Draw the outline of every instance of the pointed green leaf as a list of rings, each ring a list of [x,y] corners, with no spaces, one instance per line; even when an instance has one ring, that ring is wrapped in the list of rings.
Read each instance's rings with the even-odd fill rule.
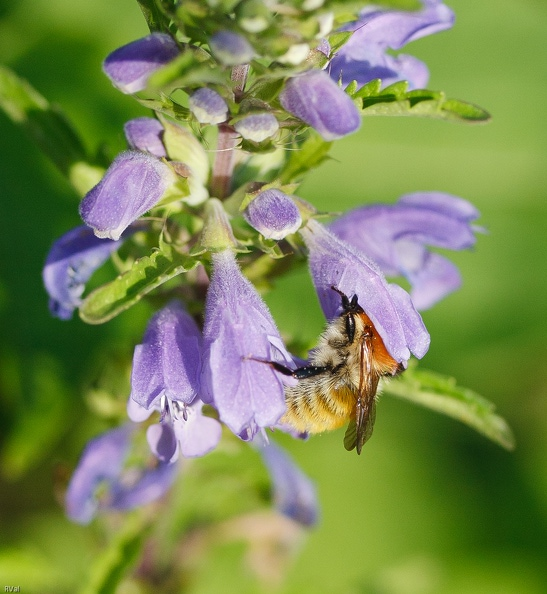
[[[105,322],[131,307],[152,290],[174,277],[191,269],[197,265],[198,260],[189,256],[179,254],[169,244],[164,244],[150,255],[135,261],[131,269],[125,272],[109,283],[96,289],[85,298],[79,310],[79,314],[83,321],[92,324],[100,324]]]
[[[446,98],[443,92],[420,89],[407,91],[408,85],[407,81],[399,81],[381,90],[381,80],[377,79],[371,81],[355,92],[351,94],[352,99],[360,101],[362,114],[366,116],[413,116],[426,117],[471,123],[484,123],[490,119],[490,114],[480,107],[464,101]]]
[[[13,122],[22,127],[68,179],[81,196],[83,195],[101,179],[103,170],[89,163],[83,144],[76,132],[62,112],[53,106],[26,81],[22,79],[6,67],[0,66],[0,107]]]
[[[454,418],[466,424],[508,450],[512,450],[515,445],[514,437],[510,428],[505,420],[494,412],[495,408],[493,404],[469,389],[457,385],[455,379],[428,371],[410,368],[398,378],[384,383],[384,392],[403,398]]]

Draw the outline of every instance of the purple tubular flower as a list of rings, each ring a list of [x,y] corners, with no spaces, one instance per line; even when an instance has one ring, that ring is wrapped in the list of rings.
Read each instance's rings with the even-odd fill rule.
[[[280,127],[277,120],[271,113],[262,113],[249,115],[236,122],[234,126],[235,130],[245,139],[255,142],[261,142],[275,135]]]
[[[285,410],[283,383],[279,374],[263,361],[282,360],[285,365],[292,366],[292,361],[284,348],[278,331],[269,311],[251,283],[242,275],[234,255],[229,249],[213,255],[213,272],[207,296],[204,330],[204,362],[202,376],[203,399],[217,408],[220,418],[235,434],[249,438],[261,427],[274,426]]]
[[[73,521],[83,524],[89,523],[100,509],[126,509],[148,503],[162,496],[170,488],[176,473],[176,466],[159,465],[156,469],[147,472],[142,470],[136,476],[134,472],[124,473],[124,464],[129,451],[133,427],[127,425],[120,428],[109,431],[90,441],[87,445],[69,484],[65,499],[67,514]],[[97,490],[102,484],[108,487],[106,494],[100,501],[97,496]],[[133,479],[130,485],[126,479],[131,474]]]
[[[153,33],[141,39],[134,41],[115,50],[106,58],[103,64],[104,72],[116,87],[125,94],[132,94],[145,89],[149,78],[153,73],[179,55],[180,50],[173,38],[166,34],[160,33]]]
[[[429,74],[426,64],[411,56],[402,54],[397,56],[390,55],[387,50],[398,50],[411,41],[450,28],[454,22],[454,13],[439,0],[424,0],[422,10],[417,12],[388,10],[381,10],[371,7],[362,11],[359,19],[344,28],[354,32],[349,41],[339,50],[330,63],[330,74],[334,81],[342,80],[344,87],[354,79],[361,86],[376,78],[381,79],[384,87],[401,80],[408,80],[410,88],[422,88],[427,85]]]
[[[406,194],[395,205],[377,205],[358,208],[348,212],[330,225],[329,229],[338,237],[367,255],[378,264],[384,273],[389,276],[403,275],[412,285],[411,298],[417,310],[427,309],[461,285],[461,279],[457,268],[443,256],[429,252],[425,246],[431,246],[455,250],[460,250],[472,247],[476,241],[474,231],[480,230],[470,224],[480,215],[468,201],[448,194],[433,192]]]
[[[214,34],[210,39],[209,44],[213,53],[223,65],[232,66],[239,65],[247,63],[251,61],[255,55],[255,51],[245,37],[231,31],[223,30]]]
[[[162,139],[164,131],[162,124],[156,118],[143,117],[130,120],[124,125],[124,132],[130,148],[146,152],[156,157],[161,158],[166,157],[167,153]]]
[[[359,111],[351,99],[329,76],[325,71],[313,70],[289,79],[280,95],[280,100],[284,109],[311,126],[327,141],[335,140],[356,131],[360,127],[361,119]]]
[[[382,273],[375,263],[362,253],[343,241],[312,218],[300,232],[309,250],[309,265],[314,284],[322,307],[328,320],[336,316],[340,303],[339,296],[330,288],[334,286],[350,297],[357,295],[361,306],[374,324],[391,356],[398,362],[406,364],[411,352],[420,359],[428,350],[430,338],[421,318],[415,309],[409,295],[399,286],[387,283]]]
[[[202,87],[194,92],[189,99],[189,109],[197,120],[203,124],[217,124],[226,121],[228,114],[228,106],[226,102],[219,93],[207,87]]]
[[[298,230],[303,222],[299,211],[293,200],[287,195],[276,189],[268,189],[258,194],[247,207],[244,212],[244,217],[249,224],[258,231],[266,238],[270,239],[279,240]]]
[[[272,479],[273,498],[276,508],[285,515],[306,526],[313,526],[318,520],[318,505],[316,491],[312,482],[295,464],[291,457],[279,447],[270,442],[258,448]]]
[[[89,227],[80,226],[73,229],[54,242],[48,254],[42,274],[45,287],[49,297],[49,307],[51,314],[63,320],[67,320],[71,318],[75,308],[79,307],[86,282],[91,276],[123,242],[117,241],[104,240],[97,238]]]
[[[184,457],[202,456],[216,447],[221,435],[221,427],[217,420],[202,415],[203,402],[199,399],[202,340],[201,334],[194,320],[178,303],[173,301],[155,315],[149,323],[142,344],[135,347],[131,380],[132,390],[128,405],[128,414],[132,421],[139,422],[145,420],[154,409],[160,411],[160,423],[148,427],[147,438],[152,452],[160,461],[168,463],[176,460],[180,451]]]
[[[126,151],[119,154],[108,169],[100,182],[86,194],[80,204],[80,214],[84,222],[93,229],[97,237],[117,240],[125,229],[134,221],[157,204],[175,176],[167,165],[151,155],[138,151]]]
[[[148,409],[159,403],[159,399],[164,395],[169,400],[176,400],[186,404],[192,404],[199,392],[199,378],[201,362],[201,334],[194,320],[177,302],[173,301],[153,316],[148,325],[142,344],[135,347],[131,380],[131,398],[140,405]]]

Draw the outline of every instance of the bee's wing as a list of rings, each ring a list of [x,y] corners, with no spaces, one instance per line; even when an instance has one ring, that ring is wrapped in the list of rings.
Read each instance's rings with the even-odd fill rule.
[[[361,338],[360,353],[360,367],[359,388],[356,406],[356,415],[350,422],[344,438],[344,446],[349,451],[355,448],[360,455],[362,447],[371,436],[373,432],[376,414],[376,406],[375,397],[379,381],[379,375],[374,369],[372,362],[373,353],[369,336],[365,335]]]

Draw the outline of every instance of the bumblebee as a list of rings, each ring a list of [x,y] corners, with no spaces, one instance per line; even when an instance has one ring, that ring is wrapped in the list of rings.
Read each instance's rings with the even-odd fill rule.
[[[349,425],[345,434],[344,445],[348,451],[355,449],[359,455],[364,444],[370,438],[374,426],[376,410],[376,397],[379,381],[382,376],[393,376],[403,371],[405,367],[391,357],[373,323],[359,304],[357,294],[350,299],[336,287],[330,287],[341,296],[342,313],[329,324],[320,337],[317,346],[310,352],[310,364],[293,370],[274,362],[269,363],[278,371],[299,380],[296,386],[285,387],[286,412],[279,422],[302,432],[318,433],[335,429],[343,425],[349,420]]]

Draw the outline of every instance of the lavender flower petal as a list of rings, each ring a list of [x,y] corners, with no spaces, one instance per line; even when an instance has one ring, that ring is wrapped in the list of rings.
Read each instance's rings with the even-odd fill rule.
[[[281,513],[306,526],[313,526],[318,520],[318,506],[316,490],[312,482],[295,464],[288,454],[279,447],[270,442],[259,448],[261,454],[272,478],[273,498],[275,506]]]
[[[217,408],[221,420],[236,434],[241,434],[248,430],[252,434],[257,427],[273,426],[285,411],[283,385],[276,372],[267,364],[250,359],[250,357],[268,361],[274,356],[270,340],[274,338],[277,347],[282,341],[269,311],[250,282],[242,274],[232,251],[226,250],[213,255],[213,272],[207,296],[204,330],[204,362],[202,378],[203,399]]]
[[[197,120],[203,124],[217,124],[226,121],[228,114],[228,105],[221,95],[212,89],[204,87],[195,91],[189,98],[189,109]]]
[[[199,391],[199,377],[201,357],[201,337],[200,332],[194,320],[177,302],[172,302],[155,315],[149,323],[142,343],[135,348],[131,381],[132,387],[131,398],[146,409],[155,405],[163,394],[170,400],[179,400],[187,404],[192,403]]]
[[[156,118],[142,117],[128,120],[124,127],[124,132],[129,145],[131,149],[143,151],[160,158],[168,156],[163,142],[164,127]]]
[[[220,423],[215,419],[203,415],[202,410],[202,402],[200,401],[193,405],[187,408],[187,420],[178,419],[174,421],[174,431],[180,446],[181,452],[184,457],[199,457],[204,455],[216,448],[221,437],[222,429]]]
[[[84,222],[93,229],[97,237],[117,240],[130,224],[157,204],[172,180],[174,175],[166,164],[151,155],[137,151],[127,151],[118,155],[99,183],[87,193],[80,204],[80,214]]]
[[[403,275],[412,285],[411,296],[417,309],[426,309],[460,286],[461,280],[456,268],[443,257],[429,253],[425,246],[429,245],[448,249],[459,250],[472,247],[476,241],[474,232],[478,230],[470,224],[480,213],[468,202],[452,195],[435,192],[423,192],[405,195],[395,205],[378,205],[362,207],[350,211],[328,226],[339,238],[352,245],[375,261],[386,275],[394,276]]]
[[[391,356],[399,362],[407,363],[411,352],[420,359],[426,352],[429,346],[429,335],[419,315],[412,306],[409,298],[407,303],[398,291],[388,284],[379,268],[363,254],[341,240],[313,219],[300,231],[308,247],[310,269],[320,302],[327,319],[331,319],[336,315],[340,304],[338,295],[330,288],[334,285],[349,296],[356,294],[362,307],[374,324]]]
[[[247,207],[244,212],[244,217],[248,223],[265,237],[269,239],[280,240],[299,229],[302,223],[302,219],[299,211],[293,200],[287,195],[276,189],[268,189],[258,194]]]
[[[110,501],[108,505],[109,509],[122,510],[127,510],[142,506],[157,500],[164,496],[171,487],[178,473],[178,468],[176,464],[171,464],[163,463],[150,470],[141,472],[136,480],[128,485],[125,481],[116,482],[112,485]]]
[[[149,77],[157,70],[178,56],[180,50],[173,38],[166,34],[160,33],[154,33],[143,38],[132,42],[113,51],[104,61],[103,68],[104,72],[116,87],[125,94],[133,94],[146,88]]]
[[[362,11],[359,19],[344,28],[354,32],[351,38],[337,53],[331,62],[329,68],[332,77],[336,82],[341,78],[344,85],[356,79],[360,86],[376,78],[380,78],[385,86],[401,80],[408,80],[410,88],[422,88],[427,85],[429,74],[427,67],[419,60],[411,56],[404,55],[394,56],[388,53],[387,49],[398,50],[411,41],[450,28],[454,21],[454,13],[446,6],[437,0],[425,0],[421,11],[414,12],[390,10],[381,10],[371,7]]]
[[[116,480],[121,473],[123,465],[130,444],[131,426],[125,426],[114,430],[109,431],[90,441],[87,445],[69,483],[65,499],[67,515],[74,521],[83,524],[89,523],[95,515],[99,507],[99,502],[96,496],[96,489],[103,482],[111,483]]]
[[[64,320],[70,319],[75,308],[79,307],[86,283],[93,273],[107,260],[111,253],[117,250],[124,241],[118,241],[102,240],[96,237],[91,229],[85,226],[79,226],[66,233],[53,244],[48,254],[42,274],[45,287],[49,297],[49,308],[52,315]]]
[[[152,452],[161,462],[166,463],[174,462],[178,456],[177,441],[172,425],[169,423],[158,423],[149,426],[146,433],[149,446]]]
[[[275,116],[270,113],[262,113],[249,115],[237,121],[234,125],[235,130],[245,139],[258,143],[274,136],[277,132],[279,128],[279,124]]]
[[[360,127],[361,121],[360,113],[351,99],[324,71],[313,70],[292,78],[287,81],[279,97],[282,105],[287,111],[311,126],[327,141],[335,140],[356,131]]]

